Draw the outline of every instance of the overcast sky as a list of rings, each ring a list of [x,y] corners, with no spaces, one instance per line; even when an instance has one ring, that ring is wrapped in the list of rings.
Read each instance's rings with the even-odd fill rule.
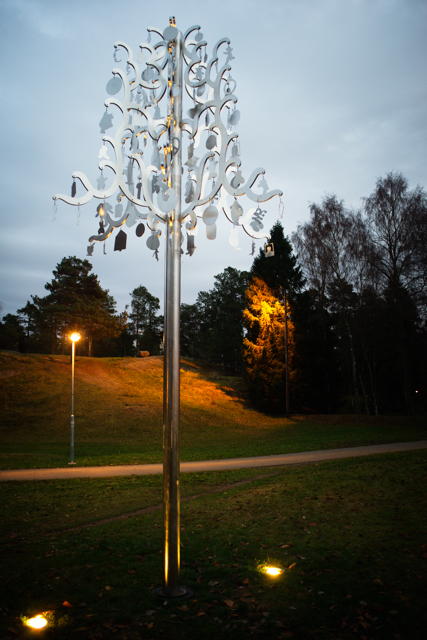
[[[350,207],[361,207],[361,198],[372,193],[377,179],[391,171],[401,171],[411,186],[426,185],[427,113],[426,94],[427,4],[426,0],[218,0],[211,2],[126,0],[0,0],[0,22],[2,49],[1,81],[1,276],[0,297],[4,313],[15,313],[33,294],[45,295],[44,284],[52,279],[52,271],[64,256],[86,257],[88,237],[97,231],[94,215],[98,200],[82,206],[79,226],[76,208],[59,202],[57,220],[53,221],[53,193],[70,193],[72,171],[80,170],[93,177],[99,174],[97,157],[102,138],[98,124],[105,110],[106,84],[112,76],[114,43],[121,39],[137,53],[139,44],[146,41],[148,27],[165,28],[173,14],[181,31],[199,23],[210,48],[224,35],[230,38],[233,49],[232,74],[237,83],[242,166],[248,175],[255,167],[264,166],[269,187],[283,190],[283,225],[287,236],[309,217],[309,202],[320,202],[325,193],[334,193]],[[98,245],[91,260],[102,287],[110,290],[121,312],[129,301],[131,290],[142,284],[163,303],[164,263],[163,244],[158,263],[143,241],[130,232],[126,252],[113,252],[113,238],[106,244],[107,256]],[[227,268],[249,269],[252,263],[250,238],[240,230],[240,252],[228,244],[229,222],[222,216],[216,241],[208,241],[201,230],[196,240],[197,252],[182,259],[182,302],[193,303],[199,291],[212,289],[215,275]],[[278,219],[278,198],[268,203],[267,229]]]

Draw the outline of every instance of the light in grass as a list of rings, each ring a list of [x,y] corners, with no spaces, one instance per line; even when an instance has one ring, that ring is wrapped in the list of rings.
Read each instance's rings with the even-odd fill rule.
[[[283,574],[283,569],[277,566],[269,564],[261,564],[257,566],[260,572],[272,577],[276,577],[282,574]]]
[[[29,619],[26,621],[26,625],[34,629],[41,629],[47,626],[48,623],[45,617],[41,614]]]

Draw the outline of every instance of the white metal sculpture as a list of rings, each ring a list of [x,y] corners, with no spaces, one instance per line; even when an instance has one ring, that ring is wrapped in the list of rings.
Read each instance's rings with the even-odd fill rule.
[[[102,201],[96,208],[99,225],[98,232],[89,238],[88,255],[92,255],[96,241],[104,241],[119,227],[136,227],[136,237],[142,237],[145,231],[144,220],[150,231],[145,244],[158,256],[162,223],[166,231],[166,268],[164,362],[164,586],[158,590],[161,597],[183,597],[190,591],[179,585],[180,548],[179,533],[179,385],[180,371],[179,346],[180,280],[183,224],[187,235],[187,254],[191,256],[195,249],[194,237],[202,220],[208,239],[215,239],[218,215],[221,209],[232,225],[229,242],[237,249],[239,227],[253,238],[269,238],[263,230],[264,213],[259,204],[283,193],[269,190],[262,168],[256,169],[245,179],[241,170],[240,146],[236,129],[240,114],[236,108],[235,81],[230,74],[233,56],[229,38],[221,38],[214,47],[210,58],[199,26],[193,26],[182,35],[171,17],[169,26],[163,32],[154,28],[148,29],[148,41],[140,45],[136,61],[130,48],[123,41],[114,44],[114,59],[124,67],[114,68],[106,89],[110,97],[105,102],[106,110],[100,121],[101,134],[113,127],[113,107],[122,113],[122,119],[114,137],[105,134],[98,156],[100,173],[96,189],[82,172],[74,172],[71,197],[58,193],[52,198],[77,206],[85,205],[94,197]],[[126,246],[126,234],[121,228],[116,236],[115,248],[122,251]],[[183,117],[184,92],[188,93],[187,117]],[[250,205],[246,212],[241,203],[245,195]],[[163,116],[160,109],[162,98],[167,108]]]

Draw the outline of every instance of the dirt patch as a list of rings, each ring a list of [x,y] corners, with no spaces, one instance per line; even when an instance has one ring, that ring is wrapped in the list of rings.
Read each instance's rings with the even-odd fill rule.
[[[90,358],[81,359],[76,361],[75,370],[75,376],[85,381],[98,386],[104,386],[108,389],[115,388],[122,388],[123,385],[121,381],[116,379],[116,377],[113,372],[113,369],[108,366],[108,363]]]
[[[163,356],[150,356],[142,358],[129,358],[120,362],[120,367],[123,368],[139,371],[150,368],[163,368]]]

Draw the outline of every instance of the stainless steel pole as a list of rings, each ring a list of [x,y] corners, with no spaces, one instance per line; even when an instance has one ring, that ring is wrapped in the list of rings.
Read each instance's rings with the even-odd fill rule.
[[[163,447],[164,501],[164,588],[158,594],[167,597],[184,597],[188,591],[179,585],[180,569],[180,498],[179,475],[179,431],[180,409],[180,324],[181,272],[181,175],[182,165],[181,142],[182,100],[182,34],[178,32],[174,46],[171,46],[172,58],[169,64],[170,138],[173,142],[171,152],[171,185],[176,195],[176,207],[169,215],[166,240],[167,244],[166,260],[165,297],[164,371]]]
[[[76,342],[72,341],[72,376],[71,399],[71,433],[70,456],[70,464],[74,464],[74,372],[75,350],[75,343]]]

